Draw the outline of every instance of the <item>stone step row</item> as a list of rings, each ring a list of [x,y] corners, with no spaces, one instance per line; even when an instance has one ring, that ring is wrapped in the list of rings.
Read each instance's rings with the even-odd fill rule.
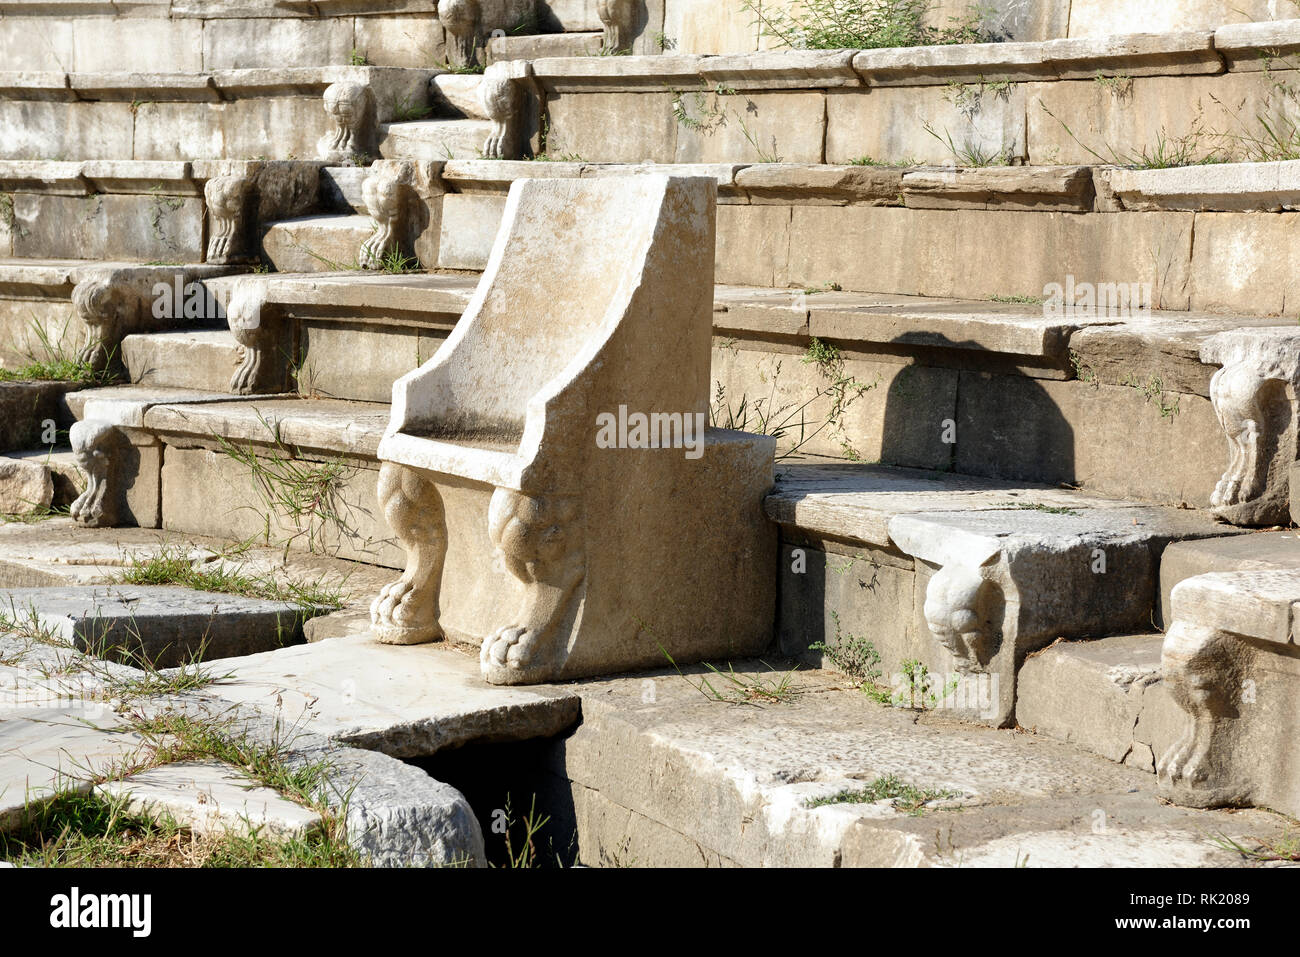
[[[519,158],[540,153],[582,156],[592,162],[656,162],[955,163],[978,166],[1093,162],[1099,156],[1122,165],[1145,165],[1138,155],[1193,135],[1216,155],[1236,149],[1239,159],[1259,159],[1271,115],[1272,75],[1300,45],[1300,21],[1228,28],[1222,56],[1212,32],[1193,32],[861,51],[779,51],[734,55],[579,56],[499,61],[486,68],[480,112],[495,123],[482,149],[488,158]],[[10,157],[181,159],[196,156],[374,155],[389,123],[425,118],[439,107],[428,85],[441,69],[342,65],[191,72],[8,72],[0,75],[5,110],[22,134],[3,145]],[[478,36],[464,36],[451,46],[453,63],[478,63]],[[1095,117],[1078,137],[1064,118]],[[1207,116],[1189,106],[1199,99],[1216,104]],[[312,97],[325,97],[325,111],[312,107]],[[395,141],[384,154],[397,159]]]

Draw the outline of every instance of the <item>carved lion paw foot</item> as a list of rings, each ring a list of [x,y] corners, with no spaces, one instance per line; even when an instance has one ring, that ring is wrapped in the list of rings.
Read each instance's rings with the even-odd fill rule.
[[[1224,478],[1216,487],[1211,499],[1211,503],[1213,507],[1231,506],[1240,503],[1243,498],[1241,494],[1241,480]]]
[[[383,588],[371,606],[371,619],[373,632],[377,640],[384,643],[406,645],[417,644],[440,640],[443,636],[442,629],[431,613],[420,608],[421,597],[412,583],[405,579],[400,579]]]
[[[480,656],[481,671],[485,679],[491,684],[512,684],[535,683],[553,678],[556,670],[547,653],[547,635],[528,626],[510,625],[499,629],[482,642]]]
[[[229,386],[229,391],[234,394],[241,395],[246,395],[254,392],[260,364],[260,356],[256,351],[240,346],[238,353],[239,366],[232,377]]]
[[[231,247],[231,241],[229,236],[223,235],[219,235],[212,238],[209,244],[208,255],[209,260],[215,262],[223,261],[228,257]]]

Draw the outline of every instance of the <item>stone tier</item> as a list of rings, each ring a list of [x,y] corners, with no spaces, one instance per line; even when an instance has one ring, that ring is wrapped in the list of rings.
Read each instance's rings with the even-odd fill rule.
[[[320,157],[342,159],[375,155],[373,124],[426,113],[430,110],[429,79],[441,71],[434,67],[412,68],[341,65],[337,66],[215,70],[200,72],[0,72],[0,124],[12,132],[0,148],[0,156],[13,159],[111,159],[170,160]],[[323,97],[332,86],[340,94],[333,112],[326,112]],[[367,127],[364,131],[352,129],[357,123]]]
[[[1223,360],[1202,351],[1253,326],[1267,336],[1288,334],[1275,320],[1201,313],[1158,312],[1126,318],[1095,310],[1050,317],[1037,305],[858,293],[715,286],[712,373],[716,422],[757,428],[756,400],[788,419],[777,451],[819,455],[856,455],[860,460],[1035,482],[1064,483],[1100,494],[1153,503],[1210,508],[1228,460],[1228,443],[1211,399],[1213,378]],[[236,286],[249,290],[256,326],[238,318],[229,333],[173,323],[174,333],[128,336],[122,348],[134,382],[244,394],[294,389],[340,399],[386,402],[393,382],[431,357],[456,323],[479,282],[474,273],[347,273],[214,279],[205,283],[218,301],[227,301]],[[854,396],[834,422],[830,374],[853,380]],[[839,355],[827,368],[803,360],[813,339],[834,346]],[[1160,469],[1134,469],[1135,461],[1161,461]],[[1268,486],[1287,488],[1285,469]],[[1278,421],[1276,437],[1285,439],[1291,427]],[[750,418],[738,419],[743,399]]]

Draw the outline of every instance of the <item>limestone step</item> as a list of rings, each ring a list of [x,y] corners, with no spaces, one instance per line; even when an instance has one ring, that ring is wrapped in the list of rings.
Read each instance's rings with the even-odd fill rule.
[[[918,711],[880,705],[826,673],[802,670],[789,676],[794,694],[740,708],[701,693],[703,678],[716,685],[716,675],[693,668],[586,682],[573,687],[582,700],[583,722],[572,735],[552,746],[540,761],[553,785],[538,806],[575,819],[581,862],[594,866],[825,866],[856,867],[1242,866],[1250,863],[1215,841],[1239,835],[1275,841],[1287,822],[1263,811],[1216,812],[1174,807],[1162,801],[1153,776],[1045,737],[957,725],[941,710]],[[742,681],[776,685],[786,678],[785,665],[731,662]],[[892,782],[917,788],[913,805],[863,793]]]
[[[1216,572],[1285,571],[1300,568],[1300,533],[1292,531],[1258,532],[1250,535],[1208,539],[1171,545],[1162,556],[1160,570],[1161,612],[1158,621],[1162,628],[1171,622],[1172,592],[1179,583],[1203,574]]]
[[[1019,727],[1072,744],[1115,761],[1154,774],[1157,761],[1182,734],[1187,717],[1171,698],[1161,672],[1162,633],[1117,636],[1087,641],[1063,641],[1029,657],[1020,673],[1016,716]]]
[[[442,73],[432,78],[430,82],[430,92],[431,104],[435,115],[441,118],[474,119],[487,119],[480,97],[481,75],[473,74]]]
[[[752,162],[774,159],[803,163],[845,163],[868,158],[887,163],[913,162],[975,166],[1104,162],[1144,166],[1175,142],[1187,145],[1193,163],[1218,150],[1240,159],[1260,158],[1267,150],[1250,150],[1238,134],[1266,139],[1271,87],[1260,65],[1272,49],[1296,49],[1300,24],[1291,21],[1223,28],[1224,52],[1207,29],[1125,34],[1121,23],[1106,31],[1038,42],[964,44],[836,52],[784,50],[719,56],[595,57],[541,58],[531,61],[535,78],[547,95],[551,149],[605,162]],[[616,127],[605,120],[610,96],[620,96]]]
[[[120,333],[135,329],[166,328],[174,318],[184,321],[185,294],[201,292],[210,278],[242,272],[249,267],[194,263],[187,265],[142,264],[118,260],[72,260],[4,258],[0,260],[0,367],[14,369],[60,357],[75,358],[86,342],[87,329],[73,310],[71,299],[76,284],[98,278],[130,288],[140,306]],[[160,302],[161,288],[169,290],[166,299]]]
[[[1122,499],[1206,508],[1227,463],[1227,441],[1208,397],[1217,364],[1200,359],[1212,335],[1278,320],[1243,316],[1159,311],[1124,318],[1099,308],[1052,316],[1043,306],[880,294],[718,285],[714,296],[714,419],[725,425],[743,402],[761,400],[802,411],[786,424],[777,452],[842,456],[845,439],[861,460],[1031,482],[1064,483]],[[288,387],[285,377],[296,363],[301,389],[342,399],[387,402],[394,381],[433,355],[473,293],[478,277],[469,273],[399,274],[346,271],[332,276],[256,276],[275,344],[266,345],[263,377],[255,392]],[[329,265],[304,253],[316,234],[339,243],[322,257],[352,256],[368,220],[357,216],[317,218],[276,225],[266,245],[321,268]],[[823,422],[831,407],[822,368],[802,359],[812,338],[840,349],[840,372],[866,388],[847,408],[836,431]],[[211,280],[208,285],[219,299],[236,280]],[[175,375],[167,383],[205,388],[219,385],[219,377],[199,386]],[[1153,456],[1166,464],[1161,469],[1134,467]],[[445,245],[467,234],[447,232]],[[757,429],[757,418],[733,424]]]
[[[423,757],[468,744],[560,736],[579,720],[579,697],[569,689],[544,686],[513,688],[487,685],[480,677],[477,659],[440,644],[411,647],[384,645],[369,637],[369,622],[363,622],[350,635],[222,663],[233,675],[212,692],[222,700],[252,705],[305,724],[337,741],[403,758]],[[347,675],[349,680],[341,685],[339,675]]]
[[[384,124],[380,131],[379,153],[384,158],[431,162],[481,157],[484,144],[493,131],[491,121],[475,119],[453,119],[449,120],[425,120]]]
[[[321,168],[321,196],[325,211],[340,213],[367,213],[362,189],[364,181],[372,173],[368,167],[341,167],[335,166]]]
[[[188,829],[197,836],[232,835],[277,840],[304,839],[321,828],[323,822],[319,813],[287,799],[271,789],[258,784],[245,773],[229,764],[209,761],[184,761],[153,768],[95,786],[94,792],[110,800],[120,800],[128,814],[169,822]]]
[[[69,697],[67,690],[14,683],[6,693],[14,699],[0,725],[0,830],[7,830],[23,822],[34,808],[60,792],[89,793],[94,773],[112,768],[142,746],[144,739],[123,727],[125,721],[104,702]]]
[[[294,273],[334,271],[356,269],[360,246],[375,230],[374,221],[366,214],[320,215],[301,217],[272,223],[262,237],[262,253],[276,271]]]
[[[323,105],[323,92],[335,82],[355,82],[370,89],[377,121],[384,124],[396,116],[429,108],[428,80],[438,71],[431,67],[334,66],[214,70],[199,72],[11,72],[0,74],[0,125],[15,132],[0,147],[0,158],[34,160],[56,157],[69,160],[152,160],[187,161],[198,156],[224,159],[316,157],[320,139],[335,128]]]
[[[920,662],[937,683],[932,690],[967,719],[1006,724],[1017,714],[1018,672],[1025,656],[1062,638],[1117,635],[1150,626],[1157,603],[1160,555],[1170,542],[1218,537],[1233,531],[1205,513],[1093,496],[1070,490],[944,473],[842,464],[783,466],[764,506],[781,528],[777,632],[783,653],[821,663],[862,653],[876,659],[879,683],[897,688],[909,662]],[[811,648],[820,642],[832,649],[823,655]]]
[[[531,60],[546,57],[574,57],[595,56],[600,53],[603,45],[603,32],[569,32],[564,33],[493,37],[488,41],[487,52],[489,62]]]
[[[258,392],[280,388],[275,375],[290,372],[289,356],[297,375],[292,386],[304,392],[364,401],[388,402],[394,381],[430,358],[453,327],[478,284],[478,276],[455,274],[360,272],[350,271],[333,274],[270,275],[256,279],[263,299],[262,312],[276,344],[266,348],[262,376],[251,388]],[[232,283],[223,283],[218,288],[223,291]]]
[[[390,421],[387,404],[344,401],[325,397],[259,396],[247,399],[192,390],[128,385],[92,390],[69,404],[76,416],[115,425],[132,443],[133,454],[108,481],[123,522],[192,535],[208,535],[227,541],[255,541],[388,567],[404,567],[405,555],[377,504],[377,446]],[[275,492],[291,482],[318,481],[319,502],[307,508],[292,494],[287,504]],[[255,457],[261,471],[231,453],[234,447]],[[285,471],[295,468],[305,473],[296,480]]]
[[[122,356],[131,382],[145,386],[186,388],[214,392],[227,390],[233,373],[240,363],[240,346],[227,329],[164,332],[126,336],[122,343]]]
[[[445,49],[433,2],[402,0],[396,3],[377,0],[306,5],[265,3],[213,4],[200,0],[187,3],[130,3],[128,15],[121,4],[83,0],[55,3],[8,0],[0,28],[0,48],[5,49],[10,69],[33,71],[57,70],[82,72],[108,70],[200,72],[221,69],[306,67],[349,64],[354,53],[376,66],[424,66],[444,61]]]
[[[143,660],[159,668],[172,667],[200,657],[204,660],[239,656],[302,642],[302,623],[317,611],[288,602],[219,594],[172,586],[113,585],[0,589],[0,606],[11,619],[32,622],[34,626],[86,654],[134,663]]]
[[[464,796],[417,768],[377,752],[345,747],[299,725],[286,737],[284,724],[273,716],[200,693],[154,697],[139,691],[145,672],[0,632],[5,720],[0,723],[0,830],[37,820],[41,805],[59,794],[91,792],[121,797],[131,808],[149,816],[159,816],[202,833],[243,833],[249,825],[263,825],[271,838],[297,837],[319,826],[319,816],[221,763],[189,761],[158,765],[157,737],[140,725],[160,716],[207,729],[217,738],[276,752],[277,761],[290,775],[309,769],[322,785],[314,797],[346,823],[347,842],[373,866],[481,866],[485,860],[482,833]],[[131,690],[131,707],[114,711],[109,698],[125,687]]]
[[[250,179],[258,199],[256,217],[271,219],[302,214],[319,208],[319,164],[313,162],[96,160],[62,161],[20,159],[0,161],[0,192],[8,193],[4,216],[0,218],[0,257],[33,260],[90,259],[169,263],[197,263],[206,260],[209,212],[204,192],[206,184],[216,177],[236,175]]]
[[[57,447],[30,451],[12,451],[0,457],[0,514],[12,514],[19,515],[53,509],[67,509],[85,487],[85,480],[70,449]]]
[[[575,178],[655,172],[715,178],[719,188],[715,278],[724,284],[822,290],[836,285],[847,291],[971,299],[1111,303],[1111,314],[1130,315],[1151,310],[1270,317],[1284,316],[1291,274],[1279,268],[1272,250],[1292,226],[1300,183],[1300,161],[1215,165],[1163,170],[1117,170],[1108,166],[1062,165],[968,169],[754,161],[647,163],[640,153],[620,163],[598,163],[601,154],[548,135],[546,150],[560,162],[447,161],[440,173],[448,191],[441,201],[442,232],[464,238],[445,248],[436,264],[444,268],[483,269],[511,182],[522,177]],[[1248,269],[1258,282],[1243,284],[1241,269]],[[960,252],[979,247],[978,261]],[[608,141],[610,124],[604,124],[599,142]]]

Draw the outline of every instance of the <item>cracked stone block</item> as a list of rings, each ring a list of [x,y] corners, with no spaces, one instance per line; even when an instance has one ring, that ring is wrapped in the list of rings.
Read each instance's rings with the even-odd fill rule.
[[[81,651],[130,660],[141,657],[157,667],[177,666],[201,652],[204,659],[242,656],[303,641],[303,619],[313,613],[293,603],[198,591],[173,586],[101,585],[97,586],[0,589],[0,609],[11,616],[35,615],[41,624]]]

